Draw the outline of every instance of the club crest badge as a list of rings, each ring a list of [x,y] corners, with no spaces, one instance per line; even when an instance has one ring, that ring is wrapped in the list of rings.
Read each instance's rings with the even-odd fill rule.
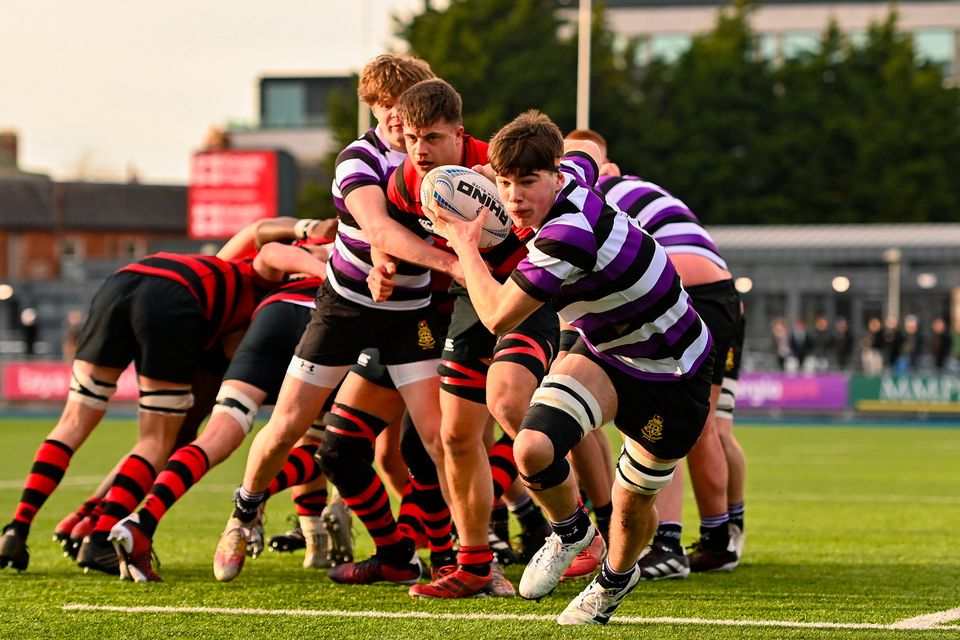
[[[436,345],[436,341],[426,320],[420,320],[418,327],[418,346],[424,350],[433,349]]]
[[[658,415],[654,415],[641,430],[641,434],[644,439],[651,442],[656,442],[662,439],[663,435],[663,418]]]

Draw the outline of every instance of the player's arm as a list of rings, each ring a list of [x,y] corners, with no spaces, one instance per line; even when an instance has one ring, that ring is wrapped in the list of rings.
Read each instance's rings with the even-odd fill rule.
[[[447,273],[456,278],[460,275],[455,255],[437,248],[429,244],[387,214],[386,197],[381,187],[374,185],[367,185],[351,190],[344,200],[346,207],[368,235],[371,244],[386,253],[404,261]]]
[[[215,256],[224,260],[232,260],[241,258],[258,248],[257,239],[257,232],[259,227],[267,222],[286,228],[292,229],[298,219],[290,217],[280,217],[267,220],[258,220],[246,226],[227,241]]]
[[[471,301],[482,323],[495,335],[514,329],[544,303],[529,295],[510,279],[502,285],[493,277],[478,248],[483,225],[487,212],[483,211],[472,222],[463,222],[444,215],[439,216],[425,209],[436,230],[447,239],[448,244],[457,252]]]
[[[301,273],[317,277],[324,277],[326,272],[326,263],[311,253],[299,247],[273,242],[263,246],[254,260],[253,266],[259,275],[268,281],[277,282],[282,280],[287,273]]]

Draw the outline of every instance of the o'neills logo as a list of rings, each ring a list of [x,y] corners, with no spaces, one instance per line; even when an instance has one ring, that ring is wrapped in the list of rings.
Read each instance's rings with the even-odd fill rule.
[[[641,434],[643,438],[651,442],[659,441],[663,436],[663,418],[658,415],[654,415],[641,430]]]
[[[729,372],[733,370],[735,365],[735,351],[732,345],[728,350],[725,365],[725,371]]]
[[[425,350],[434,348],[436,345],[436,341],[426,321],[421,319],[418,326],[418,346]]]

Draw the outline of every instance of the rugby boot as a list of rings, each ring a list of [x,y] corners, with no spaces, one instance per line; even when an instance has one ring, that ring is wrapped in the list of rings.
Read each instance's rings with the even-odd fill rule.
[[[328,556],[328,566],[333,567],[353,561],[353,547],[352,518],[351,513],[343,501],[338,497],[329,503],[321,512],[321,517],[327,532],[328,540],[327,552]]]
[[[64,555],[69,557],[75,561],[83,540],[87,536],[92,534],[96,526],[96,518],[88,516],[80,520],[72,529],[64,547]]]
[[[745,533],[743,529],[740,525],[730,522],[729,525],[729,534],[733,549],[736,553],[738,558],[742,558],[745,542]]]
[[[688,555],[691,572],[733,571],[739,564],[739,558],[733,546],[732,539],[727,547],[721,551],[707,549],[700,541],[696,541],[688,549]]]
[[[536,553],[528,564],[521,578],[519,589],[520,595],[527,599],[538,599],[549,594],[558,586],[561,577],[579,553],[592,544],[595,538],[600,537],[595,527],[591,524],[586,530],[581,539],[570,543],[564,543],[558,534],[554,533],[549,536],[540,550]]]
[[[491,579],[486,591],[493,597],[508,598],[516,597],[516,591],[512,583],[506,576],[499,562],[494,561],[491,566]]]
[[[456,565],[440,568],[437,576],[432,582],[425,584],[414,584],[408,592],[411,597],[422,599],[444,599],[482,597],[490,595],[490,589],[493,578],[493,570],[487,576],[479,576],[462,569]]]
[[[153,550],[151,540],[140,527],[138,517],[134,514],[122,520],[113,526],[107,539],[112,543],[119,563],[121,580],[137,582],[159,582],[163,579],[154,571],[154,565],[159,569],[159,563]]]
[[[64,557],[70,557],[72,544],[71,533],[74,527],[83,520],[84,516],[76,512],[71,512],[60,521],[54,529],[53,540],[62,548]],[[75,557],[75,551],[72,555]]]
[[[329,569],[327,576],[333,581],[339,584],[372,584],[378,582],[391,582],[399,584],[411,585],[416,583],[421,577],[423,573],[423,568],[418,558],[414,557],[410,562],[399,564],[389,564],[381,560],[378,556],[374,555],[364,561],[343,563]]]
[[[574,580],[586,578],[599,568],[606,555],[606,545],[601,535],[596,535],[590,545],[577,554],[573,561],[560,578],[561,581]]]
[[[518,564],[528,564],[532,558],[543,545],[546,540],[552,533],[552,528],[547,520],[542,519],[540,524],[528,530],[524,530],[519,534],[516,557]]]
[[[88,573],[91,569],[112,575],[120,575],[119,561],[112,544],[106,541],[96,541],[92,535],[84,537],[78,550],[76,562],[79,567],[83,568],[84,573]]]
[[[269,541],[269,546],[272,551],[281,552],[290,552],[305,548],[306,544],[303,532],[299,523],[298,516],[292,515],[288,519],[293,525],[291,529],[284,533],[271,537]]]
[[[0,568],[4,568],[8,566],[18,571],[22,571],[26,570],[29,564],[30,555],[25,539],[18,534],[13,528],[8,526],[4,530],[2,536],[0,536]]]
[[[241,571],[247,556],[254,558],[258,557],[263,549],[263,543],[262,506],[252,522],[244,522],[236,517],[229,518],[216,547],[213,564],[213,571],[217,581],[226,582],[233,580]]]
[[[638,561],[640,580],[685,579],[691,572],[690,561],[681,549],[679,553],[655,541],[642,551]]]
[[[636,587],[640,579],[639,571],[635,569],[626,586],[622,588],[604,588],[599,582],[599,573],[579,595],[571,601],[565,609],[558,617],[557,622],[561,625],[593,625],[606,624],[626,596]]]
[[[498,536],[491,526],[488,536],[488,542],[493,553],[499,564],[503,566],[507,566],[516,563],[517,557],[512,547]]]

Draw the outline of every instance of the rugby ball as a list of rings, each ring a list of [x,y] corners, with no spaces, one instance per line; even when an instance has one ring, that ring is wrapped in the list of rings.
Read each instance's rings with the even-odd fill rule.
[[[507,238],[513,225],[500,199],[495,185],[483,175],[465,167],[453,165],[443,165],[434,168],[428,172],[421,182],[420,197],[422,206],[434,210],[438,207],[444,212],[466,221],[473,221],[485,206],[489,212],[483,224],[479,247],[484,248],[495,246]]]

